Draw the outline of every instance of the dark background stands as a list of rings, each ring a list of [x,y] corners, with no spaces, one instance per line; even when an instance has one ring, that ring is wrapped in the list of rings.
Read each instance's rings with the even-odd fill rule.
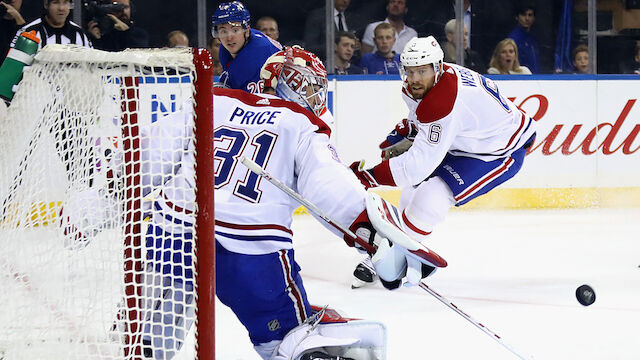
[[[0,10],[4,10],[4,16],[0,16],[0,64],[4,61],[12,41],[17,31],[26,23],[24,18],[21,16],[17,19],[10,14],[3,5],[0,5]],[[20,13],[22,0],[3,0]]]

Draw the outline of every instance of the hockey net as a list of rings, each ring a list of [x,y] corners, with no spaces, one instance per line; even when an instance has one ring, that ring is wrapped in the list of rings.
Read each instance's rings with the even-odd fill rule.
[[[38,52],[34,64],[26,70],[5,119],[0,120],[0,325],[0,359],[154,359],[189,358],[212,359],[214,354],[213,317],[214,279],[213,233],[212,77],[209,54],[202,50],[174,49],[130,50],[114,54],[75,46],[49,45]]]

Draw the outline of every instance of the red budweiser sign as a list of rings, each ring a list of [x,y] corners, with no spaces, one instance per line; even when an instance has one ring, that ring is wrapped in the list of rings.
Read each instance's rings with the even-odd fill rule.
[[[640,140],[636,142],[640,129],[640,123],[635,123],[629,131],[629,125],[628,116],[638,99],[628,99],[614,123],[603,122],[588,130],[585,136],[585,124],[555,124],[550,131],[544,130],[539,130],[534,144],[529,150],[529,154],[539,149],[543,155],[547,156],[559,152],[564,155],[569,155],[579,152],[586,155],[594,154],[600,150],[603,155],[610,155],[619,151],[626,156],[632,154],[640,150]],[[521,109],[527,102],[537,100],[538,108],[533,115],[529,114],[536,121],[542,120],[547,112],[549,105],[548,99],[544,95],[536,94],[527,97],[518,104],[515,97],[509,98]],[[559,135],[566,134],[565,128],[569,130],[567,135]],[[597,139],[603,139],[599,144]]]

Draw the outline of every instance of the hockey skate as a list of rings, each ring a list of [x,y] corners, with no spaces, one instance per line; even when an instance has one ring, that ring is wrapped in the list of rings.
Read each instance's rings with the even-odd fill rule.
[[[372,263],[371,257],[367,256],[365,259],[358,264],[353,273],[354,277],[351,287],[354,289],[373,284],[376,280],[377,276]]]

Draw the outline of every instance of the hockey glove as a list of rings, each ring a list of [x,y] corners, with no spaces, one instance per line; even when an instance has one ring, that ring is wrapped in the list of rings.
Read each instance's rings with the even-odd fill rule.
[[[374,175],[373,169],[364,170],[364,160],[359,160],[361,161],[356,161],[352,163],[349,167],[360,181],[366,189],[380,186]]]
[[[402,119],[387,136],[386,138],[379,146],[382,151],[381,157],[385,160],[399,155],[407,151],[411,146],[418,132],[417,127],[407,119]]]
[[[359,237],[367,241],[373,247],[377,246],[376,242],[379,242],[381,238],[376,239],[376,235],[377,233],[370,221],[367,214],[367,210],[363,210],[350,226],[349,229]],[[372,252],[368,252],[364,247],[356,242],[352,238],[347,235],[343,238],[349,247],[354,247],[361,253],[369,253],[371,256]]]

